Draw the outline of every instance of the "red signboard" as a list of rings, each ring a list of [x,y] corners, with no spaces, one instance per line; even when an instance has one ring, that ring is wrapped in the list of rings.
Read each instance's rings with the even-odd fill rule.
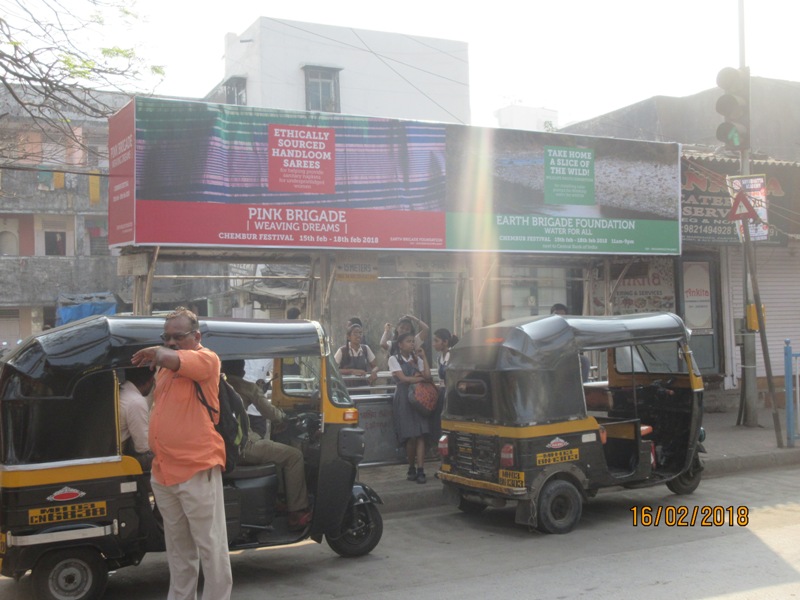
[[[445,216],[440,213],[421,213],[405,211],[381,211],[380,215],[386,222],[381,226],[376,223],[376,211],[352,209],[324,209],[244,205],[208,204],[201,213],[188,213],[184,202],[138,201],[137,206],[137,242],[144,244],[216,246],[233,246],[308,247],[380,249],[388,247],[410,249],[444,249]]]
[[[108,239],[110,245],[130,244],[135,241],[135,112],[134,103],[130,103],[109,119],[109,224]]]
[[[336,176],[335,165],[335,128],[306,127],[269,124],[269,142],[270,146],[268,168],[270,174],[269,183],[269,190],[273,192],[325,193],[334,193]]]

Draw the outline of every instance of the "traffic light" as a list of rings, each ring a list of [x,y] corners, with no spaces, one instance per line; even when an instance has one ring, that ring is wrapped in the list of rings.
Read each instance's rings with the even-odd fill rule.
[[[725,121],[717,128],[716,136],[728,149],[740,151],[749,148],[750,140],[750,81],[748,68],[737,69],[730,67],[725,67],[717,74],[717,85],[726,92],[717,100],[716,111],[725,117]]]

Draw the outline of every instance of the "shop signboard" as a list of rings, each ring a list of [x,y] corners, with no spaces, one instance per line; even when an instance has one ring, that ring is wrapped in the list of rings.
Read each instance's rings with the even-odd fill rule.
[[[687,261],[682,263],[683,273],[683,286],[684,320],[687,327],[694,331],[709,330],[713,328],[711,296],[712,298],[711,281],[709,263],[705,261]]]
[[[706,245],[741,244],[741,221],[728,219],[732,204],[732,199],[738,189],[731,191],[731,185],[741,186],[741,178],[735,176],[739,171],[738,161],[720,161],[692,158],[683,160],[682,173],[682,242]],[[760,244],[773,245],[787,245],[789,234],[798,233],[791,191],[800,186],[800,168],[795,163],[776,163],[758,162],[752,167],[758,169],[760,175],[750,176],[749,185],[754,186],[748,192],[748,197],[763,224],[751,222],[751,238]]]
[[[315,113],[138,97],[110,120],[109,242],[111,246],[190,246],[369,250],[474,251],[657,255],[680,253],[680,149],[678,144],[637,141],[320,113]]]
[[[378,280],[379,272],[378,262],[376,254],[353,253],[347,253],[337,259],[335,275],[337,280],[341,281],[358,282],[374,282]]]
[[[611,264],[612,280],[614,281],[613,314],[623,315],[646,312],[676,311],[675,281],[673,259],[666,257],[652,257],[638,263],[638,268],[626,270],[624,275],[617,281],[616,271],[622,273],[624,267],[630,259],[618,259]],[[591,314],[604,314],[604,274],[601,269],[594,278],[590,289],[592,306]]]

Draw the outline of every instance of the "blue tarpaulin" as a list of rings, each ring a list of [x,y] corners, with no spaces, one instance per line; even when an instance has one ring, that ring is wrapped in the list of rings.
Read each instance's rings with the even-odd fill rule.
[[[57,301],[56,320],[56,326],[78,320],[92,315],[112,315],[116,313],[117,307],[117,298],[112,292],[102,292],[91,294],[60,294]]]

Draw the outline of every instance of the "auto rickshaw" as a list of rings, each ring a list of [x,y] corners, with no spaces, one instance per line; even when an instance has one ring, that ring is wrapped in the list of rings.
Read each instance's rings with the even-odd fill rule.
[[[138,461],[120,450],[118,370],[131,366],[131,355],[141,348],[159,344],[164,318],[95,316],[35,335],[14,349],[0,364],[0,574],[18,579],[30,570],[37,599],[86,599],[102,597],[109,571],[139,563],[146,553],[164,550],[163,530],[149,487],[149,473],[143,473]],[[383,528],[377,493],[356,480],[358,465],[364,453],[363,429],[358,428],[358,413],[333,362],[327,337],[318,323],[310,321],[255,321],[209,319],[201,320],[202,343],[224,359],[272,359],[271,402],[287,411],[290,425],[279,441],[293,444],[303,452],[314,517],[304,532],[290,531],[285,508],[280,507],[281,474],[274,464],[239,467],[223,476],[227,527],[230,550],[291,544],[309,538],[319,543],[324,538],[333,550],[344,557],[366,555],[379,543]]]
[[[601,488],[619,486],[631,488],[664,484],[676,494],[689,494],[699,486],[702,468],[698,453],[705,451],[702,445],[703,384],[688,345],[690,332],[679,317],[668,312],[607,317],[551,316],[520,318],[469,331],[451,351],[439,448],[442,461],[438,476],[443,483],[445,495],[464,512],[475,513],[516,502],[515,521],[547,533],[571,532],[581,517],[583,503]],[[581,372],[582,353],[592,354],[607,363],[608,380],[584,382]]]

